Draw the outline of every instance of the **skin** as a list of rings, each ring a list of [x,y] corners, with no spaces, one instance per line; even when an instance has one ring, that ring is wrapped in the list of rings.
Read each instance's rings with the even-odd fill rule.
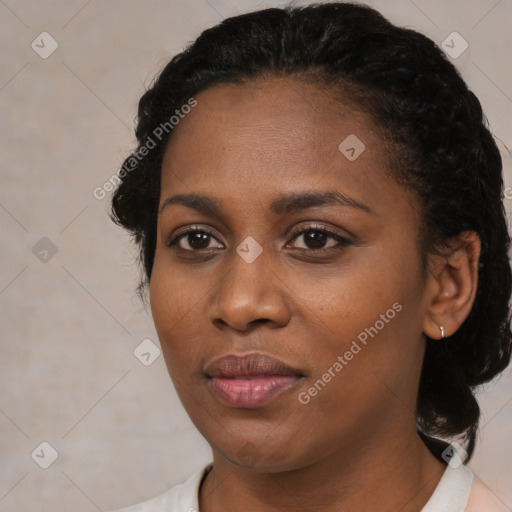
[[[163,158],[160,205],[173,194],[203,194],[217,198],[223,209],[217,216],[178,204],[170,204],[158,215],[158,238],[150,289],[151,310],[168,369],[181,401],[193,422],[212,447],[214,467],[201,486],[199,497],[200,512],[318,510],[320,506],[331,511],[420,511],[433,492],[446,466],[431,454],[416,433],[415,407],[426,336],[438,339],[443,324],[446,336],[454,333],[469,313],[475,297],[480,243],[475,233],[462,233],[443,257],[429,255],[427,276],[422,275],[418,239],[420,218],[415,197],[388,176],[382,143],[367,115],[334,100],[327,90],[289,78],[265,78],[242,85],[223,84],[197,94],[198,105],[175,128]],[[227,354],[241,354],[257,351],[274,356],[306,375],[298,385],[261,408],[245,409],[223,406],[209,392],[204,372],[208,363]],[[299,402],[298,394],[309,389],[350,347],[352,341],[397,302],[403,307],[307,405]],[[372,213],[347,205],[318,206],[278,215],[270,211],[270,202],[283,193],[335,190],[369,207]],[[303,234],[290,236],[290,228],[310,229],[312,223],[331,230],[351,242],[336,251],[337,241],[330,237],[313,246]],[[166,240],[181,233],[189,225],[213,232],[202,247],[185,235],[177,245],[166,247]],[[366,150],[350,162],[337,147],[351,133],[364,142]],[[251,264],[242,259],[235,249],[250,235],[264,250]]]

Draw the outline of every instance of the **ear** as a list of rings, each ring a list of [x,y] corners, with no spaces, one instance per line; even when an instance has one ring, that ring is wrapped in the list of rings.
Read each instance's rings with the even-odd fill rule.
[[[448,248],[440,255],[429,255],[429,268],[426,291],[427,308],[423,325],[423,333],[433,339],[442,339],[440,326],[443,326],[445,338],[454,334],[470,313],[477,292],[479,259],[481,247],[480,239],[474,231],[466,231],[450,240]]]

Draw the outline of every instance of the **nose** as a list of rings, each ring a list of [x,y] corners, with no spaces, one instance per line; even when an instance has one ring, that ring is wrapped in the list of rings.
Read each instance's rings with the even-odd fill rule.
[[[286,294],[288,289],[285,283],[267,263],[264,252],[250,264],[234,251],[231,261],[227,262],[228,269],[218,283],[215,288],[209,309],[209,319],[220,328],[227,325],[238,331],[247,331],[261,323],[265,323],[275,327],[285,327],[291,318]]]

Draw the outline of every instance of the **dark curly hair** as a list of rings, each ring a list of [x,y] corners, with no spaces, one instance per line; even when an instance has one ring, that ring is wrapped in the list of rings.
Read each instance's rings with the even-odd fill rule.
[[[461,438],[470,459],[475,448],[480,412],[474,393],[477,386],[490,380],[506,368],[511,359],[510,302],[512,279],[508,253],[510,242],[503,202],[502,162],[498,148],[487,126],[480,103],[442,51],[432,40],[413,30],[394,26],[377,11],[365,5],[339,2],[298,7],[272,8],[232,17],[205,31],[183,51],[172,58],[139,101],[136,134],[139,146],[123,163],[120,182],[112,197],[112,220],[129,231],[140,250],[138,261],[142,268],[142,278],[137,291],[144,302],[144,291],[150,282],[155,250],[162,158],[172,130],[158,130],[195,95],[214,85],[225,83],[242,83],[261,77],[288,76],[329,88],[342,99],[367,113],[386,142],[388,170],[400,184],[416,193],[422,213],[421,251],[424,268],[427,254],[437,252],[447,240],[467,230],[475,231],[481,240],[477,295],[470,314],[457,331],[446,339],[427,343],[417,401],[417,429],[423,440],[436,456],[447,445],[434,437]]]

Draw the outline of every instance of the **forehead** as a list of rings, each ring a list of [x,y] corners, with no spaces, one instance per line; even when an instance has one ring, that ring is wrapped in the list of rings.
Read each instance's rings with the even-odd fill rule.
[[[325,134],[334,130],[333,138],[341,140],[350,133],[356,133],[369,144],[375,142],[374,126],[367,115],[349,101],[336,100],[334,89],[302,82],[290,77],[253,80],[244,84],[220,84],[203,91],[196,96],[197,105],[174,129],[168,145],[169,149],[187,142],[202,146],[212,147],[217,153],[224,148],[237,149],[237,142],[243,143],[243,153],[260,154],[281,150],[285,147],[294,147],[297,155],[316,148],[319,152],[332,149],[332,138],[325,139]],[[255,144],[246,144],[253,139]]]
[[[356,188],[376,189],[376,181],[385,180],[386,163],[383,158],[382,143],[369,116],[350,103],[335,99],[333,90],[287,77],[255,80],[244,84],[221,84],[206,90],[196,96],[197,106],[179,122],[171,135],[164,157],[162,169],[162,195],[167,191],[181,193],[235,190],[256,196],[261,191],[272,193],[282,190],[330,188],[339,184],[345,191]]]

